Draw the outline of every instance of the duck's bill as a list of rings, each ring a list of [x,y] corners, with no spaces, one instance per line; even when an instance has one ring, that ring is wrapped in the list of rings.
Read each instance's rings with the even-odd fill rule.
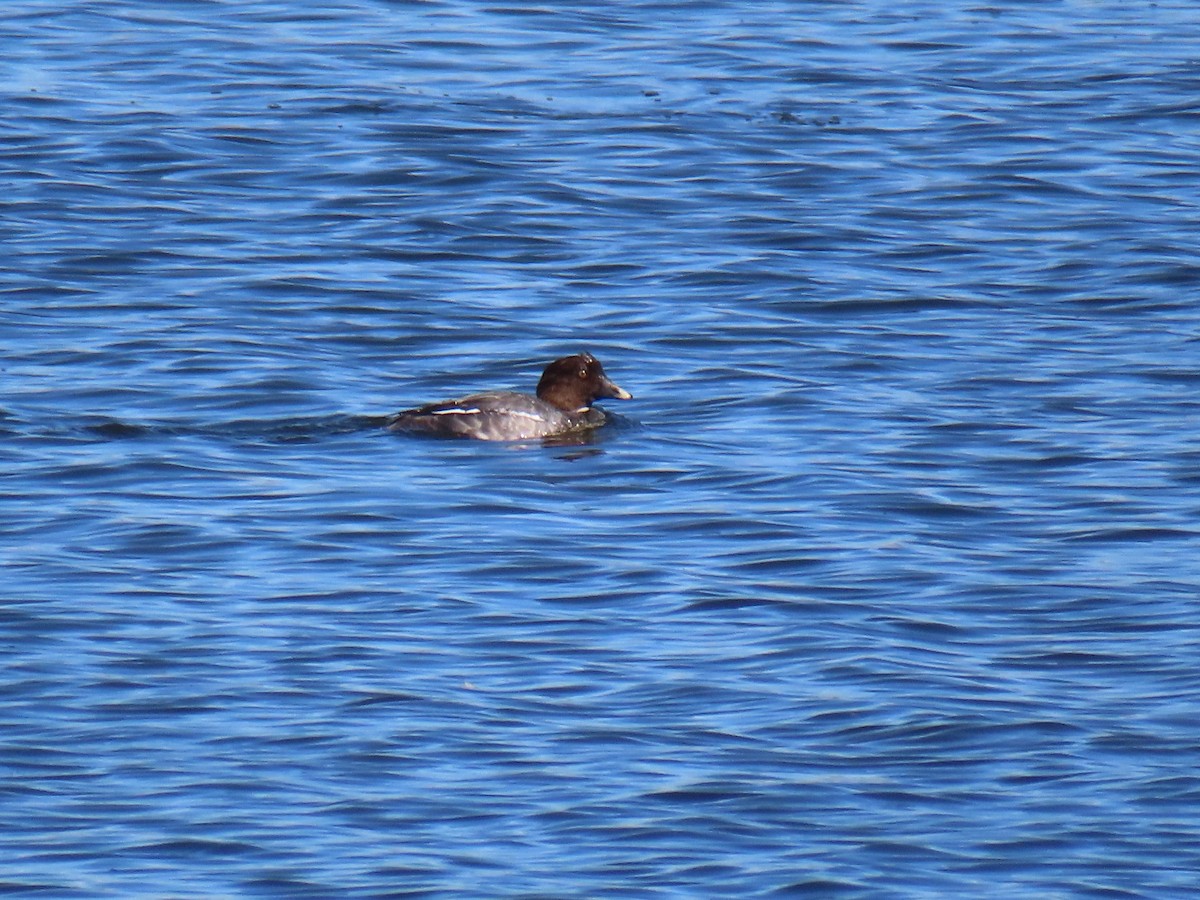
[[[611,398],[626,400],[632,399],[633,395],[623,389],[606,377],[603,377],[602,382],[603,393],[600,396]]]

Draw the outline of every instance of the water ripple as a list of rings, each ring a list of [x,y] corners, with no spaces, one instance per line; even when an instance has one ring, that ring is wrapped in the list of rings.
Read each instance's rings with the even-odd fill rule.
[[[437,3],[55,5],[18,0],[0,23],[8,115],[0,144],[5,187],[0,443],[5,521],[0,759],[8,772],[0,884],[12,892],[128,897],[168,882],[174,895],[672,896],[682,894],[881,896],[1184,896],[1194,887],[1197,805],[1197,510],[1195,244],[1196,21],[1175,5],[1076,4],[1054,9],[808,4],[803,11],[694,2],[553,9]],[[589,445],[503,445],[404,439],[380,427],[396,409],[484,387],[532,388],[547,359],[589,348],[634,395]]]

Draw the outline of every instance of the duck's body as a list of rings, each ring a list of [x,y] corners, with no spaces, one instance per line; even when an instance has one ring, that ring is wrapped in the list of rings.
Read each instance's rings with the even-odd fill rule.
[[[631,395],[607,378],[599,361],[588,353],[558,359],[546,368],[538,385],[536,396],[512,391],[493,391],[474,394],[459,399],[426,405],[398,413],[387,422],[388,429],[497,441],[546,438],[594,429],[607,421],[603,410],[590,406],[598,398],[631,399]]]

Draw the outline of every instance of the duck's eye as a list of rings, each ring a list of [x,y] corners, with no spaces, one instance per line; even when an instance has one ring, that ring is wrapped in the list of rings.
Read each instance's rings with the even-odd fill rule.
[[[580,379],[585,379],[589,376],[586,368],[581,368],[578,373]]]

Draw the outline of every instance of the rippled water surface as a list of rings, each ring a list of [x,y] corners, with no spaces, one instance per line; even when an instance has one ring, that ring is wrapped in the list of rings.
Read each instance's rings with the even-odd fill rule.
[[[11,2],[0,15],[0,240],[0,452],[3,577],[0,601],[0,891],[48,896],[450,896],[1182,897],[1200,884],[1200,262],[1200,10],[1192,3],[612,3],[533,7],[452,2]],[[550,447],[416,439],[384,432],[377,418],[403,407],[488,387],[531,389],[547,360],[588,348],[634,396],[590,445]]]

